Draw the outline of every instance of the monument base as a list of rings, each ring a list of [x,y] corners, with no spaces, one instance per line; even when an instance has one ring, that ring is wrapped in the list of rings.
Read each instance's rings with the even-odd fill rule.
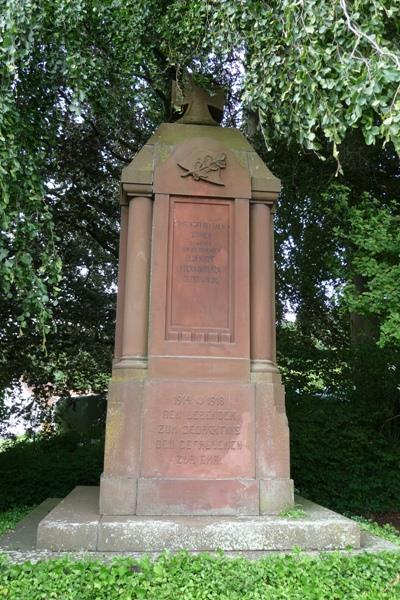
[[[37,537],[37,548],[56,551],[143,552],[156,552],[165,550],[212,551],[219,549],[226,551],[252,551],[291,550],[294,546],[306,550],[331,550],[348,548],[360,548],[360,530],[355,522],[300,497],[296,497],[296,504],[303,509],[305,516],[298,518],[279,516],[242,516],[238,517],[172,516],[167,517],[133,516],[100,516],[98,511],[99,501],[99,487],[77,487],[39,523]]]
[[[149,380],[144,372],[115,366],[109,390],[104,474],[100,483],[100,513],[105,516],[157,516],[161,515],[194,516],[245,516],[278,514],[283,510],[293,505],[293,482],[290,478],[289,459],[289,433],[284,400],[284,388],[276,368],[267,372],[265,364],[257,364],[249,382],[198,380]]]

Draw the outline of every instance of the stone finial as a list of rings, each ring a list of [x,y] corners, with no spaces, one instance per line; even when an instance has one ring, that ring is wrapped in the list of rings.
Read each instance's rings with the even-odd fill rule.
[[[217,88],[213,94],[212,94],[197,85],[191,78],[182,92],[175,80],[172,85],[172,105],[183,107],[185,111],[184,115],[176,122],[183,124],[218,125],[220,120],[222,120],[222,116],[224,105],[224,92],[222,88]]]

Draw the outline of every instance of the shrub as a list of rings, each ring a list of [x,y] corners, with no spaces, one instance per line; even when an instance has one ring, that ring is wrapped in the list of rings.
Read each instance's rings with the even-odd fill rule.
[[[296,487],[302,495],[316,502],[340,512],[356,514],[365,514],[372,512],[396,511],[400,509],[400,451],[395,442],[385,437],[384,433],[376,430],[365,415],[356,410],[351,402],[334,401],[323,397],[298,397],[293,393],[287,400],[287,407],[291,437],[291,452],[292,474]]]
[[[0,512],[12,507],[38,504],[48,497],[63,497],[67,494],[77,485],[98,485],[103,463],[103,441],[101,432],[97,431],[83,435],[72,433],[7,443],[0,454],[0,469],[2,480],[0,499]]]

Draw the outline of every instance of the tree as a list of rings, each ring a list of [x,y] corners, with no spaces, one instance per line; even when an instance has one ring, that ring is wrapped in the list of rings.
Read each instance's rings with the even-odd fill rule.
[[[343,337],[344,319],[337,321],[336,297],[328,298],[333,283],[349,282],[372,248],[362,248],[350,227],[357,221],[365,233],[371,230],[364,192],[374,198],[374,212],[383,208],[387,218],[380,221],[393,243],[391,263],[398,244],[393,224],[399,209],[391,201],[398,196],[400,97],[398,93],[400,79],[398,43],[400,6],[398,2],[357,0],[350,5],[344,0],[281,1],[127,0],[41,0],[1,0],[0,135],[0,213],[3,234],[0,242],[3,330],[0,339],[3,352],[2,388],[19,379],[23,372],[42,392],[49,382],[61,393],[87,385],[98,391],[104,384],[111,349],[118,217],[115,193],[119,172],[162,120],[171,120],[170,90],[172,78],[181,86],[188,72],[196,72],[198,80],[207,87],[211,81],[225,85],[228,91],[227,123],[234,125],[253,117],[259,151],[284,181],[284,193],[278,226],[280,295],[283,307],[287,299],[296,305],[299,326],[309,340],[319,329],[326,339]],[[366,275],[381,315],[387,341],[392,340],[398,299],[394,295],[389,311],[382,312],[382,303],[375,273],[381,263],[377,259],[375,271]],[[350,308],[364,310],[348,284],[345,297]],[[331,183],[342,170],[341,183],[347,187],[345,207],[343,190],[336,193]],[[350,268],[350,246],[354,257]]]

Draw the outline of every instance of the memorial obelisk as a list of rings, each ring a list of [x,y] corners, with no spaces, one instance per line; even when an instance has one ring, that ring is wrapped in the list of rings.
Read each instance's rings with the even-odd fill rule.
[[[213,97],[192,84],[183,101],[187,111],[178,122],[162,125],[121,174],[121,235],[115,358],[109,392],[104,473],[101,480],[100,511],[102,515],[246,515],[275,514],[293,503],[293,485],[289,473],[289,442],[283,388],[276,363],[275,344],[273,241],[273,208],[281,186],[239,130],[221,128],[210,113],[222,109],[220,93]]]

